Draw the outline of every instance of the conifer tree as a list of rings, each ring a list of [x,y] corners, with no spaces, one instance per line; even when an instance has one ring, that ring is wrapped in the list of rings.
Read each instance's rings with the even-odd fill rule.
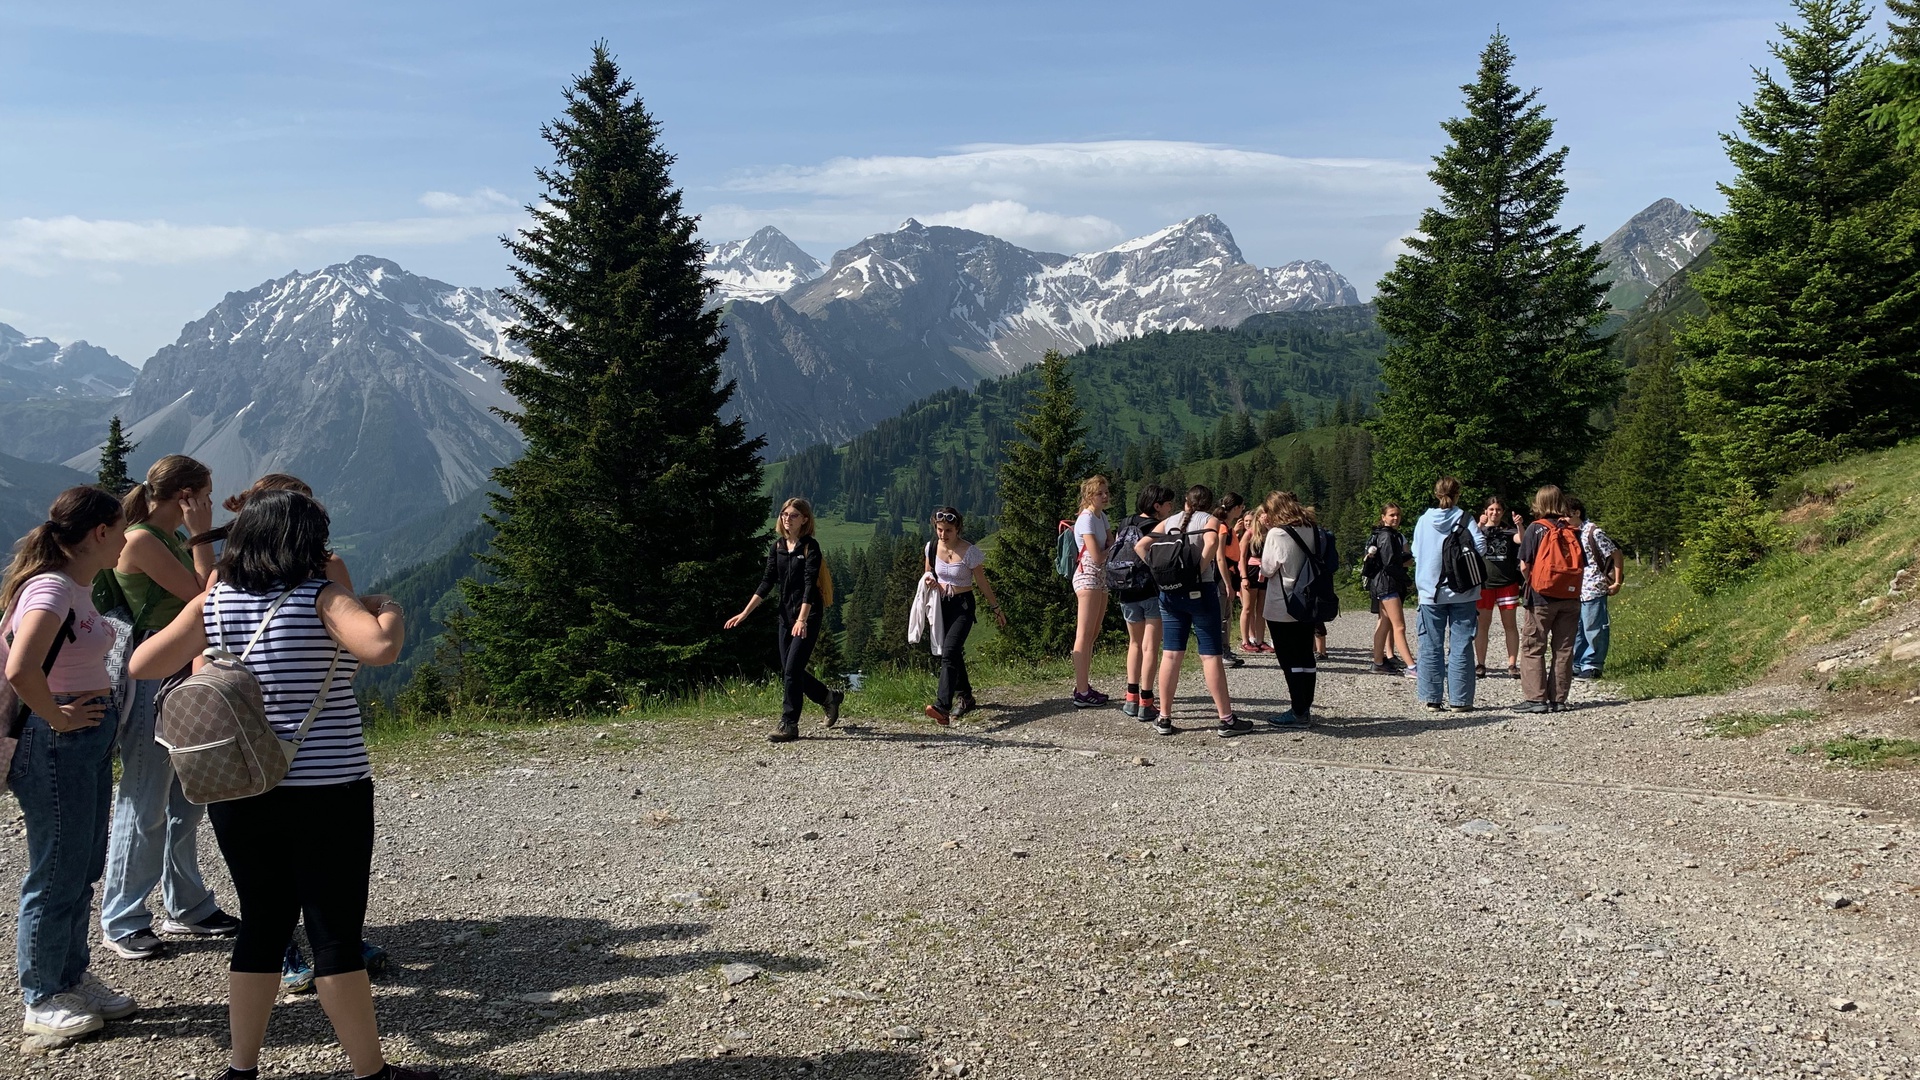
[[[525,706],[570,709],[605,703],[635,689],[674,690],[727,674],[766,654],[766,639],[750,629],[726,636],[720,625],[757,579],[766,549],[758,439],[748,439],[742,422],[719,415],[734,387],[719,378],[723,347],[718,310],[709,306],[703,246],[668,174],[674,159],[660,144],[658,127],[602,42],[594,47],[590,68],[567,89],[565,114],[542,129],[556,162],[535,174],[546,190],[530,209],[532,226],[504,242],[517,261],[512,301],[521,320],[510,333],[532,358],[494,360],[521,410],[508,416],[526,439],[524,457],[494,471],[493,515],[498,531],[482,561],[498,580],[466,584],[474,661],[500,699]]]
[[[1686,421],[1679,355],[1668,332],[1661,330],[1630,375],[1613,430],[1594,470],[1593,517],[1602,521],[1611,536],[1639,556],[1662,560],[1676,551],[1692,515],[1694,493],[1684,432]]]
[[[1477,81],[1464,87],[1466,113],[1441,125],[1451,139],[1429,174],[1440,190],[1440,205],[1425,212],[1418,232],[1378,288],[1379,324],[1391,339],[1381,367],[1386,387],[1374,425],[1378,446],[1375,479],[1380,495],[1404,501],[1412,512],[1425,505],[1435,477],[1454,474],[1471,493],[1517,493],[1545,481],[1565,481],[1592,449],[1591,411],[1617,395],[1621,373],[1594,332],[1606,313],[1598,245],[1584,243],[1580,230],[1555,224],[1564,197],[1566,149],[1550,150],[1555,129],[1533,91],[1523,93],[1510,79],[1515,58],[1504,35],[1495,34],[1482,54]]]
[[[992,580],[1008,621],[1002,639],[1012,654],[1028,658],[1065,655],[1072,647],[1076,615],[1070,582],[1056,574],[1054,563],[1058,521],[1073,518],[1079,485],[1091,472],[1095,459],[1086,446],[1086,428],[1075,395],[1066,358],[1050,350],[1040,364],[1041,386],[1033,395],[1031,407],[1015,425],[1021,438],[1009,445],[999,475],[1003,507],[997,545],[990,560]]]
[[[1875,57],[1861,0],[1795,0],[1798,25],[1784,25],[1772,49],[1785,81],[1766,69],[1755,72],[1756,95],[1740,112],[1741,133],[1722,136],[1738,176],[1723,186],[1727,212],[1705,219],[1716,234],[1716,262],[1692,278],[1709,312],[1680,336],[1689,411],[1689,438],[1701,476],[1711,491],[1725,493],[1744,483],[1763,498],[1782,476],[1853,450],[1883,446],[1920,431],[1920,190],[1911,158],[1897,151],[1892,133],[1875,127],[1865,116],[1872,99],[1860,77]]]
[[[138,444],[131,442],[124,435],[121,418],[115,414],[110,420],[108,437],[101,450],[97,472],[97,486],[116,496],[124,495],[135,483],[128,473],[127,463],[130,456],[137,448]]]

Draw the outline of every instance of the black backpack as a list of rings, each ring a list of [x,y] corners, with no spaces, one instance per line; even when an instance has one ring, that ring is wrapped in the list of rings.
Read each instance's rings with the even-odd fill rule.
[[[1468,514],[1462,511],[1454,527],[1443,541],[1440,552],[1441,572],[1437,583],[1455,593],[1462,593],[1481,587],[1485,580],[1485,566],[1473,543]]]
[[[1108,588],[1122,601],[1130,602],[1147,598],[1155,593],[1156,581],[1148,565],[1138,555],[1136,546],[1145,534],[1138,517],[1129,518],[1117,529],[1108,546],[1105,568]]]
[[[1300,623],[1324,623],[1337,619],[1339,608],[1334,575],[1336,559],[1326,530],[1314,529],[1315,545],[1310,549],[1292,526],[1282,526],[1286,533],[1307,557],[1285,594],[1287,613]]]
[[[1204,543],[1190,543],[1188,527],[1194,512],[1190,511],[1183,517],[1177,532],[1145,534],[1151,538],[1147,561],[1153,582],[1164,592],[1189,592],[1199,589],[1202,579],[1201,565]]]

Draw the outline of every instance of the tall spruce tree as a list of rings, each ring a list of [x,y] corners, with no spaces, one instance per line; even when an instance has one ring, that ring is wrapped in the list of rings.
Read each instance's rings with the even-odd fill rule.
[[[1030,410],[1014,425],[1021,438],[1009,445],[998,476],[1003,505],[997,544],[990,560],[992,580],[1008,621],[1002,639],[1013,654],[1031,659],[1063,655],[1072,648],[1076,615],[1070,583],[1056,574],[1054,563],[1058,521],[1073,518],[1080,483],[1093,471],[1095,459],[1087,446],[1082,410],[1077,406],[1068,363],[1058,352],[1049,351],[1040,363],[1041,386],[1034,394]]]
[[[601,704],[639,688],[670,691],[739,670],[746,657],[765,653],[765,639],[748,631],[725,637],[720,625],[757,578],[766,543],[758,439],[748,439],[741,421],[719,415],[734,387],[719,378],[723,343],[718,310],[709,307],[703,246],[668,174],[673,158],[660,144],[658,127],[602,42],[594,47],[590,68],[567,89],[565,114],[542,129],[556,153],[554,166],[535,173],[546,191],[531,209],[532,227],[504,242],[517,261],[511,298],[522,321],[510,333],[532,358],[495,360],[521,410],[508,416],[526,438],[526,455],[494,472],[493,515],[498,531],[482,561],[498,580],[466,584],[474,660],[500,699],[527,706],[568,710]]]
[[[125,438],[121,418],[115,414],[110,420],[108,437],[101,450],[97,472],[97,486],[117,496],[125,494],[135,483],[128,472],[127,461],[138,445]]]
[[[1514,56],[1505,37],[1496,33],[1482,53],[1477,81],[1464,87],[1467,114],[1442,124],[1451,141],[1429,174],[1440,189],[1440,205],[1425,212],[1408,248],[1378,286],[1379,323],[1391,340],[1381,366],[1386,387],[1373,426],[1378,442],[1375,482],[1380,495],[1423,507],[1438,475],[1456,475],[1470,492],[1516,494],[1545,481],[1564,482],[1594,446],[1590,412],[1617,396],[1622,375],[1594,331],[1606,313],[1598,245],[1584,243],[1579,229],[1555,224],[1566,190],[1563,174],[1568,149],[1549,150],[1555,129],[1532,91],[1523,93],[1510,79]]]
[[[1685,527],[1693,515],[1694,489],[1685,434],[1686,416],[1679,355],[1669,331],[1661,327],[1632,372],[1612,431],[1594,471],[1591,514],[1603,521],[1609,534],[1639,556],[1662,560],[1679,550]]]
[[[1862,75],[1864,88],[1875,99],[1869,110],[1869,120],[1878,129],[1891,132],[1904,150],[1920,149],[1920,0],[1883,0],[1889,15],[1888,61],[1868,68]]]
[[[1715,263],[1692,278],[1709,312],[1679,336],[1680,347],[1691,359],[1684,369],[1694,461],[1710,491],[1725,492],[1744,482],[1763,497],[1779,479],[1814,462],[1896,441],[1920,431],[1920,197],[1913,160],[1897,150],[1893,133],[1874,126],[1865,115],[1872,100],[1860,76],[1876,60],[1861,0],[1795,0],[1800,23],[1785,25],[1771,50],[1785,79],[1757,70],[1755,97],[1738,114],[1742,133],[1722,136],[1738,177],[1722,187],[1728,210],[1705,220],[1717,235]]]

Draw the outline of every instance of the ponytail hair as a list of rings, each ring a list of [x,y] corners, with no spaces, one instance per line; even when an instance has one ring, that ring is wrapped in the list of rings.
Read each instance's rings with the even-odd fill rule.
[[[271,491],[291,491],[313,498],[312,488],[297,477],[284,473],[270,473],[262,476],[248,490],[228,496],[221,505],[227,512],[238,515],[252,498]],[[227,540],[231,529],[231,522],[189,539],[189,547]]]
[[[63,491],[48,510],[48,520],[33,529],[15,545],[12,559],[0,588],[0,609],[10,609],[19,592],[31,578],[44,573],[64,570],[70,563],[79,545],[95,528],[117,524],[123,520],[121,503],[109,493],[95,486],[77,486]]]
[[[171,454],[162,457],[149,468],[144,481],[134,484],[124,496],[121,503],[124,520],[130,525],[145,522],[150,518],[155,504],[175,499],[188,492],[211,486],[211,473],[207,466],[188,456]]]

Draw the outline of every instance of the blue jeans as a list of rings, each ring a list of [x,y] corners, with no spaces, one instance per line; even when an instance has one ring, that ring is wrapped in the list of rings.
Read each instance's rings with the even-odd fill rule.
[[[1217,586],[1215,582],[1202,582],[1197,596],[1191,596],[1186,592],[1161,591],[1162,651],[1185,653],[1190,629],[1198,644],[1200,656],[1222,656],[1224,651],[1223,623]]]
[[[1576,673],[1598,676],[1602,673],[1610,641],[1610,620],[1607,597],[1603,595],[1597,599],[1581,601],[1580,621],[1576,630],[1573,669]]]
[[[187,801],[178,783],[167,751],[154,740],[156,712],[153,699],[163,680],[137,680],[120,737],[122,774],[114,809],[101,908],[101,928],[108,939],[118,939],[153,926],[146,898],[160,884],[166,912],[182,922],[196,923],[217,911],[216,899],[204,883],[198,863],[197,831],[206,809]]]
[[[104,869],[112,788],[112,750],[119,721],[111,704],[97,727],[70,732],[55,732],[41,716],[31,714],[24,727],[7,778],[25,817],[29,869],[23,882],[17,929],[17,967],[27,1005],[36,1005],[74,986],[89,967],[90,915],[93,887]],[[76,697],[62,693],[55,698],[65,705]]]
[[[1422,702],[1436,703],[1450,697],[1448,704],[1469,707],[1473,702],[1475,687],[1473,643],[1477,635],[1477,613],[1475,601],[1445,604],[1425,603],[1419,604],[1418,695]]]

